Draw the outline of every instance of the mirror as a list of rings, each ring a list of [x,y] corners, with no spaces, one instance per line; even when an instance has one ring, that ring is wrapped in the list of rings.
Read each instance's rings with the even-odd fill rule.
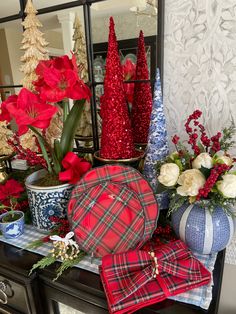
[[[49,5],[48,0],[33,0],[33,4],[38,11],[37,17],[44,27],[38,29],[44,33],[44,37],[48,43],[49,56],[52,57],[68,54],[69,55],[74,46],[73,36],[75,31],[73,26],[75,18],[77,15],[81,23],[81,32],[89,35],[89,29],[91,29],[91,38],[94,55],[89,48],[88,52],[91,63],[89,63],[90,80],[96,88],[96,99],[92,101],[91,107],[93,120],[96,114],[96,107],[99,108],[99,99],[103,91],[104,67],[106,56],[109,27],[109,17],[113,16],[115,22],[116,32],[121,60],[124,63],[128,58],[135,64],[136,57],[138,32],[142,29],[144,33],[148,63],[150,72],[150,80],[154,82],[156,67],[162,65],[161,47],[160,43],[162,39],[159,33],[157,37],[157,23],[159,28],[162,23],[157,17],[161,17],[164,0],[131,0],[127,1],[113,0],[51,0]],[[1,2],[0,7],[1,16],[9,15],[9,21],[0,18],[0,37],[2,45],[0,53],[0,88],[2,101],[10,94],[16,93],[23,77],[23,73],[19,70],[22,63],[20,59],[24,54],[24,50],[20,49],[21,45],[23,28],[22,28],[20,16],[20,0],[12,0],[10,5],[6,2]],[[93,129],[93,137],[95,145],[95,150],[99,146],[98,133]],[[92,68],[94,71],[94,80],[91,80]],[[11,14],[15,14],[15,20],[12,20]],[[87,23],[84,23],[84,16],[85,16]]]
[[[13,0],[9,1],[1,1],[0,8],[0,18],[2,18],[17,14],[19,13],[20,9],[20,5],[19,0]]]

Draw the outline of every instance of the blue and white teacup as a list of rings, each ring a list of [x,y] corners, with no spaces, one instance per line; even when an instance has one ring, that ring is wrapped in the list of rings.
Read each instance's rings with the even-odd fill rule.
[[[0,230],[5,238],[8,239],[13,239],[18,237],[23,234],[24,230],[24,213],[20,211],[10,211],[0,215]],[[8,216],[12,216],[13,215],[17,215],[17,219],[13,221],[4,221]]]

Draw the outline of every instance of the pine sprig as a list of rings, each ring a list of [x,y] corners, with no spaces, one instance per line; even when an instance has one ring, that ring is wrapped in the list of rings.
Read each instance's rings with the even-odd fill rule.
[[[71,260],[69,259],[64,260],[61,264],[60,266],[56,271],[57,276],[52,280],[55,281],[62,275],[62,274],[65,270],[74,266],[80,262],[86,255],[86,253],[81,251],[77,256],[76,258]]]
[[[235,145],[235,141],[233,139],[234,135],[236,135],[236,128],[234,122],[231,122],[231,125],[228,127],[224,128],[222,132],[223,134],[223,136],[220,141],[221,150],[226,151],[227,151]]]
[[[170,195],[170,199],[169,208],[167,216],[170,216],[172,212],[176,211],[177,210],[183,205],[184,205],[184,203],[188,202],[188,197],[181,196],[176,193],[172,193],[172,195]]]
[[[46,256],[40,260],[35,264],[32,267],[29,273],[30,276],[34,270],[38,268],[40,269],[44,269],[45,267],[49,266],[55,262],[56,262],[56,258],[54,257],[50,254],[51,255]]]
[[[26,250],[29,249],[33,249],[37,248],[41,246],[45,243],[42,239],[41,237],[40,239],[38,239],[29,243],[25,248]]]

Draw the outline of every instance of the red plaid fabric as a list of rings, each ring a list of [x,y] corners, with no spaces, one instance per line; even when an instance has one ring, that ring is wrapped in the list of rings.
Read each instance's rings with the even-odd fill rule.
[[[77,241],[83,250],[96,256],[100,257],[112,253],[122,252],[142,246],[152,235],[156,227],[158,215],[158,206],[156,202],[155,196],[149,184],[141,175],[138,171],[128,166],[114,165],[106,165],[106,166],[95,168],[86,173],[84,177],[77,184],[72,193],[71,199],[68,205],[68,217]]]
[[[106,256],[102,258],[102,264],[100,267],[100,272],[101,278],[107,298],[110,313],[132,313],[143,307],[159,302],[170,296],[178,294],[202,285],[208,284],[211,278],[211,274],[192,254],[185,244],[180,240],[162,246],[153,251],[157,259],[158,269],[159,274],[154,279],[155,267],[154,260],[147,251],[138,250]]]

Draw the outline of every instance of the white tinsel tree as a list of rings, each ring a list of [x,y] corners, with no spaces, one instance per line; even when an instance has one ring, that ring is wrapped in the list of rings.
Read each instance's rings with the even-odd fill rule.
[[[44,34],[37,28],[42,27],[41,23],[36,16],[37,12],[33,5],[31,0],[28,0],[26,6],[25,11],[26,15],[25,19],[22,23],[24,29],[23,36],[22,45],[21,49],[26,51],[22,57],[21,56],[21,60],[24,64],[21,66],[20,70],[24,73],[24,77],[22,81],[23,86],[33,91],[34,89],[32,82],[37,79],[37,74],[36,76],[35,70],[40,60],[45,60],[49,59],[48,51],[45,48],[48,44],[43,37]]]
[[[76,57],[79,73],[80,78],[85,82],[88,82],[88,71],[87,62],[86,47],[84,35],[82,30],[82,26],[79,18],[77,14],[75,17],[73,28],[74,28],[74,32],[73,36],[74,44],[73,51]],[[89,102],[84,103],[84,110],[81,117],[77,131],[77,134],[85,137],[92,136],[92,129],[91,110],[91,106]],[[98,120],[98,125],[100,125],[100,123]]]

